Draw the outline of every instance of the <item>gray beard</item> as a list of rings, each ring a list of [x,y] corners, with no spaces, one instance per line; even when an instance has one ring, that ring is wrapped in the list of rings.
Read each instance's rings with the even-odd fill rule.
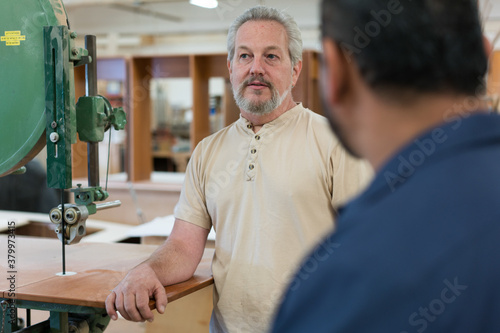
[[[265,115],[270,113],[277,108],[282,104],[289,91],[290,90],[285,91],[281,98],[278,91],[271,82],[269,82],[261,78],[251,77],[241,83],[237,90],[233,89],[233,93],[235,101],[238,107],[243,110],[249,113],[256,115]],[[267,84],[271,92],[271,99],[266,101],[258,102],[254,102],[244,97],[244,89],[247,87],[249,83],[254,81],[258,81]]]

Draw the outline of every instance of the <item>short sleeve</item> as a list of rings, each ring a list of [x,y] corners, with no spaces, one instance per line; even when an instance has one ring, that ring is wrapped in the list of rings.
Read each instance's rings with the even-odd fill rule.
[[[205,176],[204,178],[203,155],[203,141],[198,144],[194,151],[186,168],[185,179],[181,192],[179,200],[174,210],[174,214],[175,218],[183,220],[209,230],[212,226],[212,222],[207,210],[204,186]]]
[[[332,164],[330,170],[333,170],[333,185],[332,198],[331,198],[333,207],[336,208],[344,204],[362,191],[366,187],[373,176],[373,169],[366,160],[359,159],[352,156],[338,143],[333,150],[330,163]]]

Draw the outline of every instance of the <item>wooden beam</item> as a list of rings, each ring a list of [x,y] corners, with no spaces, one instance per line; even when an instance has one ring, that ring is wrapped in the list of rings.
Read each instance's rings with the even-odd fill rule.
[[[129,122],[128,127],[128,145],[129,149],[128,162],[128,177],[130,181],[134,181],[149,180],[153,168],[152,163],[151,111],[151,105],[149,85],[152,77],[151,58],[132,58],[129,69],[131,83],[130,96],[130,111],[128,117]]]
[[[494,51],[490,58],[490,64],[487,81],[487,91],[488,95],[492,96],[500,94],[500,51]]]
[[[191,139],[191,149],[194,149],[201,140],[210,134],[209,109],[209,78],[208,61],[206,56],[196,55],[192,55],[189,57],[190,65],[190,74],[193,86],[193,120],[191,126],[190,141]]]
[[[229,79],[229,73],[227,65],[227,54],[218,54],[214,55],[204,55],[205,63],[206,68],[208,77],[221,77]]]
[[[189,65],[189,56],[164,56],[162,57],[156,57],[151,59],[152,74],[154,78],[184,78],[190,76]]]
[[[77,135],[77,143],[72,146],[72,170],[73,178],[87,178],[87,143],[80,141]],[[85,96],[85,66],[79,66],[81,67],[76,67],[74,71],[75,75],[75,104],[80,96]]]
[[[320,81],[319,76],[320,78],[320,54],[315,51],[306,51],[304,55],[308,60],[308,77],[306,78],[307,100],[308,108],[319,114],[323,114],[323,109],[321,101]]]

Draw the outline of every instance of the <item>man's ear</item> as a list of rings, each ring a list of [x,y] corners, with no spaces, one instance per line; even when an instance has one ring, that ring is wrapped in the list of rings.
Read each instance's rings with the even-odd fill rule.
[[[297,82],[299,76],[301,72],[302,66],[303,64],[301,59],[300,61],[298,61],[296,65],[292,67],[292,85],[295,86]]]
[[[348,84],[347,68],[348,64],[344,55],[340,49],[334,41],[328,38],[324,38],[322,42],[323,50],[322,83],[324,87],[324,97],[328,103],[333,105],[339,102]]]

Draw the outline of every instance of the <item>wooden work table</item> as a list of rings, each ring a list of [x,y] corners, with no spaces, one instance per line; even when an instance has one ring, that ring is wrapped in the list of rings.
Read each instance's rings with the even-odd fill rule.
[[[21,300],[48,303],[82,306],[97,308],[105,308],[105,301],[110,292],[125,276],[129,270],[147,258],[158,246],[114,243],[83,243],[66,246],[66,272],[76,272],[75,275],[60,276],[55,274],[62,271],[62,245],[58,240],[33,237],[16,236],[15,240],[16,262],[15,273],[16,299]],[[213,283],[211,268],[213,249],[207,249],[193,277],[185,282],[166,287],[167,297],[170,302],[203,288]],[[0,235],[0,255],[2,275],[10,275],[7,265],[7,235]],[[0,298],[8,298],[9,282],[6,276],[1,276],[0,281]]]

